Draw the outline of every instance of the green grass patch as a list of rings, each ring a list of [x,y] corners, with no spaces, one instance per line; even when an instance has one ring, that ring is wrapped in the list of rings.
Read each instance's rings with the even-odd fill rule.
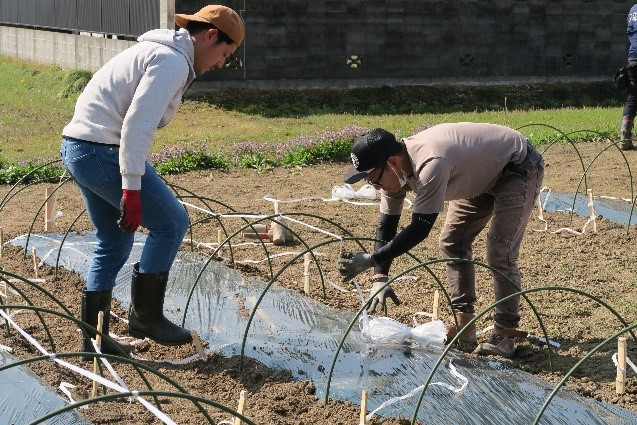
[[[574,140],[616,139],[625,93],[618,92],[610,81],[584,84],[555,84],[508,86],[441,86],[382,87],[365,89],[277,90],[268,91],[240,90],[213,93],[186,100],[171,123],[157,132],[152,149],[155,165],[161,173],[170,174],[201,168],[247,167],[260,169],[277,166],[303,166],[325,161],[347,160],[353,136],[367,129],[382,127],[401,137],[410,135],[427,125],[449,122],[488,122],[517,128],[538,146],[566,136]],[[14,181],[21,168],[25,172],[44,158],[57,158],[63,129],[72,116],[76,98],[91,77],[91,72],[75,70],[66,71],[54,66],[40,65],[0,56],[3,77],[0,81],[0,173],[4,182]]]

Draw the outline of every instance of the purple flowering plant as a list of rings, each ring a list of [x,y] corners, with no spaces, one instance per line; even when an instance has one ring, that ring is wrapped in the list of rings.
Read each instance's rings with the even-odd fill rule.
[[[340,161],[349,159],[352,142],[359,135],[368,130],[362,126],[349,125],[337,131],[326,130],[313,136],[303,135],[283,143],[257,143],[246,140],[212,153],[203,140],[194,145],[173,146],[151,154],[150,159],[157,172],[162,175],[175,174],[200,169],[226,169],[230,167],[264,169],[279,166],[302,166],[328,161]],[[23,160],[16,164],[10,164],[0,156],[0,184],[13,184],[19,181],[26,184],[35,181],[56,181],[63,175],[64,169],[60,161],[47,158]]]

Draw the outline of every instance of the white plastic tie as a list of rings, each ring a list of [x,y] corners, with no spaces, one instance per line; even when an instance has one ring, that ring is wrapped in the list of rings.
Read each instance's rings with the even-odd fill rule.
[[[72,384],[65,382],[61,382],[59,386],[60,391],[65,394],[71,403],[75,403],[77,402],[74,398],[70,390],[68,389],[72,389],[77,387],[76,386]],[[87,409],[90,407],[87,405],[83,405],[79,407],[82,409]]]
[[[459,387],[455,387],[449,384],[442,382],[438,382],[430,383],[429,386],[441,386],[457,394],[465,390],[468,385],[468,379],[463,375],[459,373],[450,360],[448,367],[451,374],[459,380],[463,384]],[[426,386],[422,385],[414,389],[407,394],[390,399],[384,402],[366,416],[366,422],[371,420],[372,417],[379,411],[392,404],[412,397],[423,390]]]
[[[612,357],[612,360],[615,366],[619,372],[623,374],[626,373],[626,369],[619,367],[618,361],[617,359],[618,353],[614,353]],[[637,373],[637,367],[627,356],[626,361],[627,365],[631,367],[632,370],[636,373]]]

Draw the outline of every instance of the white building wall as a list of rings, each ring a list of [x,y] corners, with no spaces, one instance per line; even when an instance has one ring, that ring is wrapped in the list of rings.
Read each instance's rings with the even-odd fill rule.
[[[136,43],[135,41],[120,40],[88,35],[78,35],[30,29],[0,26],[0,55],[18,58],[24,60],[57,65],[64,69],[80,69],[95,71],[115,55]]]

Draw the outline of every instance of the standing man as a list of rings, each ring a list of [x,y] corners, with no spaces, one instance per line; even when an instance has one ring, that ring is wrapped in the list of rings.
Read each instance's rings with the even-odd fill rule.
[[[637,113],[637,19],[637,3],[631,7],[627,17],[627,37],[629,45],[627,60],[628,62],[627,67],[630,85],[629,83],[627,98],[624,106],[620,130],[620,146],[622,150],[630,150],[634,148],[632,141],[632,134],[634,119]]]
[[[181,102],[184,94],[197,75],[222,67],[229,56],[238,48],[244,37],[244,23],[236,12],[224,6],[209,4],[193,15],[176,14],[174,19],[180,30],[157,29],[139,36],[139,43],[118,54],[96,72],[77,101],[73,118],[64,129],[61,150],[63,164],[79,187],[90,218],[96,230],[97,245],[93,253],[85,287],[82,293],[81,320],[95,328],[99,311],[104,311],[104,333],[108,334],[111,298],[116,276],[127,260],[132,249],[135,230],[141,225],[149,230],[139,263],[135,264],[132,272],[129,335],[139,338],[147,337],[163,345],[181,345],[193,341],[189,331],[170,322],[163,314],[163,305],[169,271],[189,224],[187,213],[147,160],[156,130],[171,121]],[[117,347],[105,345],[102,352],[118,355]],[[83,351],[93,352],[91,342],[85,337]],[[120,345],[129,353],[131,346]]]
[[[363,179],[381,190],[380,212],[376,235],[375,251],[371,254],[359,252],[340,260],[339,270],[345,281],[370,268],[374,269],[372,294],[376,292],[388,281],[388,273],[393,259],[413,248],[427,237],[439,213],[443,211],[445,201],[449,201],[447,217],[438,242],[443,258],[472,259],[472,245],[479,233],[490,223],[486,241],[487,263],[515,282],[517,288],[497,273],[492,273],[495,299],[499,300],[520,290],[520,276],[517,261],[524,232],[543,180],[544,166],[542,157],[521,133],[503,126],[480,123],[451,123],[434,126],[399,142],[394,135],[382,129],[375,129],[354,140],[351,154],[353,166],[345,176],[345,183],[353,183]],[[514,337],[519,335],[519,296],[496,307],[494,329],[489,342],[478,345],[476,353],[512,357],[515,351]],[[475,290],[475,270],[471,262],[447,262],[447,276],[451,291],[452,307],[457,314],[459,329],[474,318]],[[411,222],[398,234],[397,229],[407,190],[416,192]],[[386,287],[372,303],[373,308],[388,296],[396,300],[392,288]],[[461,334],[460,341],[477,343],[475,326]]]

